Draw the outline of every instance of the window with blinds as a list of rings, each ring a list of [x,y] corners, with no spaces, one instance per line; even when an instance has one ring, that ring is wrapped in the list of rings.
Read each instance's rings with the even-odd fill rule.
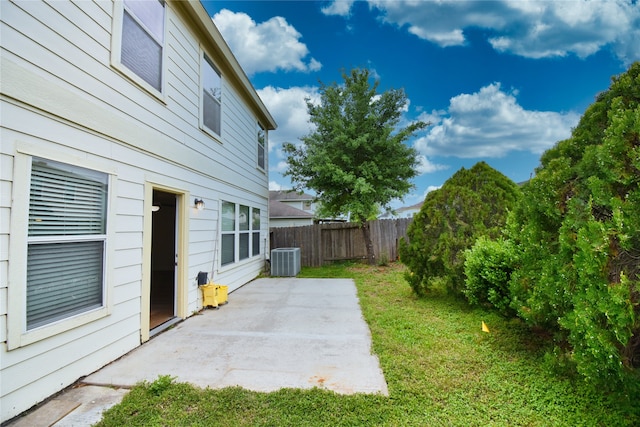
[[[120,62],[158,91],[162,91],[162,61],[164,41],[164,2],[156,0],[152,1],[145,1],[125,0],[122,26],[121,53]]]
[[[34,158],[32,164],[29,205],[28,247],[27,260],[27,290],[26,294],[27,310],[27,331],[104,305],[104,262],[105,256],[108,180],[107,174],[53,161]]]

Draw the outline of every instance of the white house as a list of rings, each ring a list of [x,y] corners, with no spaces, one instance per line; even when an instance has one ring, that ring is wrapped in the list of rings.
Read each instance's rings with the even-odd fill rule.
[[[292,227],[310,225],[314,225],[314,218],[315,204],[313,201],[314,197],[305,193],[301,193],[293,191],[269,191],[269,223],[270,227]]]
[[[228,285],[230,291],[255,278],[262,271],[268,251],[268,183],[266,149],[267,132],[276,128],[274,121],[200,2],[180,1],[0,1],[1,80],[0,93],[0,355],[1,421],[6,421],[148,340],[154,333],[202,308],[196,277],[203,271],[216,282]]]
[[[412,218],[419,213],[425,201],[422,201],[418,203],[410,206],[404,206],[397,209],[396,208],[394,212],[390,211],[386,212],[378,218],[382,219],[393,219],[408,218]]]

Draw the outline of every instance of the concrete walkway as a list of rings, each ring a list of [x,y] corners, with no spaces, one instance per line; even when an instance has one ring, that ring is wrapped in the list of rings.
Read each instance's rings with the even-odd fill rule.
[[[119,402],[125,393],[121,391],[140,381],[153,381],[160,375],[172,375],[179,382],[187,382],[201,387],[220,388],[231,386],[266,392],[286,388],[309,388],[318,387],[344,394],[359,393],[379,393],[387,395],[387,386],[376,356],[371,354],[371,339],[368,327],[362,316],[354,282],[349,279],[262,278],[254,281],[229,295],[229,303],[218,310],[207,310],[186,320],[84,379],[85,386],[71,390],[77,397],[60,396],[50,402],[66,403],[69,408],[78,405],[63,417],[43,424],[28,423],[27,416],[17,421],[33,425],[79,426],[98,421],[103,410]],[[49,403],[28,416],[37,416]],[[105,386],[113,391],[105,394]]]

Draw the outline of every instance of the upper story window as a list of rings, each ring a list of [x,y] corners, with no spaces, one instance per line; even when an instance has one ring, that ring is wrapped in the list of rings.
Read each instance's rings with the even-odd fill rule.
[[[258,124],[257,141],[257,158],[258,168],[265,169],[265,157],[266,150],[265,152],[266,142],[266,132],[262,125]]]
[[[118,61],[128,69],[158,92],[162,92],[162,80],[165,25],[165,4],[163,0],[150,0],[144,1],[124,0],[123,5],[121,34]]]
[[[201,114],[201,126],[206,130],[210,131],[219,136],[221,135],[221,114],[222,92],[222,82],[221,75],[206,54],[203,54],[201,71],[202,89]]]

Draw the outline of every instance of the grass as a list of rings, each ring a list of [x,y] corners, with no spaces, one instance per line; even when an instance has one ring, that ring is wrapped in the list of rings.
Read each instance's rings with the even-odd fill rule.
[[[625,426],[638,425],[640,414],[637,396],[626,396],[621,393],[607,394],[591,389],[576,378],[560,374],[544,361],[546,341],[533,335],[517,321],[505,319],[492,312],[470,307],[463,302],[437,291],[423,299],[416,298],[403,278],[403,267],[397,264],[381,267],[345,264],[315,269],[304,269],[298,277],[351,277],[356,282],[364,316],[371,329],[374,351],[378,356],[388,384],[390,396],[360,394],[347,396],[320,389],[306,390],[285,389],[270,393],[251,392],[237,387],[218,390],[196,388],[186,384],[174,383],[169,376],[160,377],[156,382],[140,384],[133,388],[120,404],[106,411],[99,426],[143,425],[148,426],[416,426]],[[491,333],[481,332],[482,320],[489,326]]]

